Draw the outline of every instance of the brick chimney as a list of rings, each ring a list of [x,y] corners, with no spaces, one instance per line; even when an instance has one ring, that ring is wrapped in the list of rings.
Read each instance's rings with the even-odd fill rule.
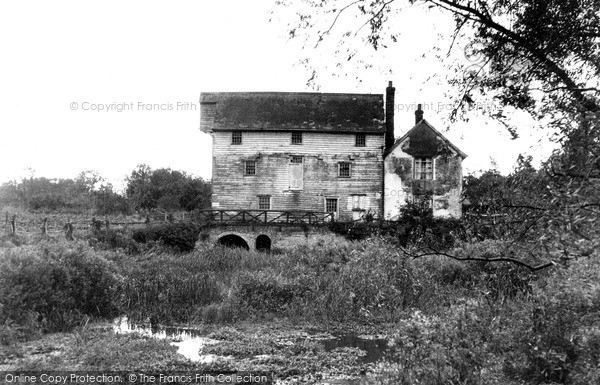
[[[418,103],[418,107],[416,111],[415,112],[415,124],[418,124],[423,118],[424,113],[422,109],[422,105]]]
[[[385,139],[385,150],[386,152],[393,146],[395,138],[394,135],[394,111],[395,89],[392,85],[392,81],[389,81],[389,85],[386,89],[385,112],[386,119],[385,122],[386,126]]]

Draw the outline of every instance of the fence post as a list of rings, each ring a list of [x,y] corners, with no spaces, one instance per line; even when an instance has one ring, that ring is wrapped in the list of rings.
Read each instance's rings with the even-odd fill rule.
[[[47,218],[44,218],[42,222],[41,230],[42,234],[43,237],[47,235]]]
[[[16,214],[13,214],[10,223],[11,227],[11,231],[12,235],[16,235]]]
[[[70,221],[68,222],[67,222],[63,228],[65,231],[65,238],[68,240],[74,240],[73,233],[74,228],[73,227],[72,223]]]

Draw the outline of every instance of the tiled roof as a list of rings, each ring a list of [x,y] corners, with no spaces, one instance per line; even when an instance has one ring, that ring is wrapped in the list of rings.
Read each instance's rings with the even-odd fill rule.
[[[373,94],[309,93],[259,92],[217,92],[200,94],[201,116],[201,129],[206,132],[240,130],[253,131],[291,131],[295,130],[331,132],[359,132],[383,134],[385,132],[383,95]]]

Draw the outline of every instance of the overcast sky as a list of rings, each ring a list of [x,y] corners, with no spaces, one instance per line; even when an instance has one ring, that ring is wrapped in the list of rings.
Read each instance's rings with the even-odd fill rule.
[[[396,24],[402,33],[399,42],[391,48],[366,55],[377,65],[367,69],[350,64],[336,72],[328,45],[315,52],[300,51],[300,41],[287,41],[285,23],[291,10],[275,14],[276,21],[269,23],[274,0],[166,1],[3,1],[0,6],[0,183],[28,175],[28,168],[35,170],[35,175],[56,178],[74,177],[82,170],[95,170],[116,184],[138,164],[145,163],[154,168],[168,167],[206,178],[211,176],[211,138],[199,130],[199,93],[207,91],[315,91],[306,85],[310,73],[297,62],[308,54],[323,71],[318,84],[323,92],[384,93],[389,79],[396,85],[396,135],[400,136],[414,124],[414,103],[426,104],[425,118],[470,156],[464,161],[465,173],[490,168],[494,160],[503,173],[511,170],[519,153],[534,155],[538,162],[548,155],[551,148],[539,130],[531,129],[532,123],[518,114],[513,117],[522,127],[520,140],[511,141],[505,129],[475,113],[468,122],[448,123],[449,106],[443,94],[444,65],[430,51],[448,36],[452,27],[450,19],[421,7],[408,8]],[[342,27],[353,20],[341,20]]]

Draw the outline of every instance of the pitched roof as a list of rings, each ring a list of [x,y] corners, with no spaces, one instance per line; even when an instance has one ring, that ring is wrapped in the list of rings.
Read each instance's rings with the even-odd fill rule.
[[[408,138],[418,131],[424,129],[429,129],[439,138],[450,148],[458,154],[463,159],[467,157],[467,154],[462,151],[456,146],[452,143],[440,132],[432,126],[429,122],[424,119],[422,119],[406,133],[401,137],[395,141],[393,145],[387,152],[385,156],[392,152]]]
[[[290,131],[294,130],[336,132],[359,132],[383,134],[385,132],[383,95],[377,94],[306,93],[276,92],[220,92],[218,93],[204,93],[200,94],[201,116],[201,130],[206,132],[240,130]]]

